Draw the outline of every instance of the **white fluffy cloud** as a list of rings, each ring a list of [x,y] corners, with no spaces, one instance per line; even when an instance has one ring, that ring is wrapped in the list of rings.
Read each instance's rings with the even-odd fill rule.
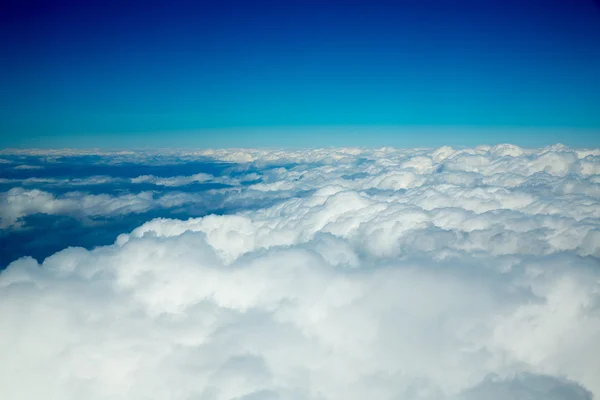
[[[193,183],[199,183],[211,181],[214,177],[212,175],[204,173],[198,173],[191,176],[160,177],[152,175],[146,175],[140,176],[136,178],[131,179],[131,183],[149,183],[161,186],[165,186],[170,187],[187,185]]]
[[[125,183],[138,184],[144,183],[168,187],[174,187],[187,185],[195,183],[216,182],[228,182],[232,181],[231,179],[223,180],[216,179],[211,174],[199,173],[191,176],[184,176],[162,177],[151,175],[143,175],[130,179],[99,175],[82,178],[39,178],[35,177],[22,179],[6,179],[0,178],[0,183],[10,184],[24,186],[38,185],[61,186],[73,186],[100,185]]]
[[[14,169],[19,170],[33,170],[42,169],[43,167],[36,165],[32,165],[22,164],[14,167]]]
[[[10,179],[0,178],[0,183],[4,184],[8,184],[16,186],[33,186],[37,185],[62,186],[66,186],[73,187],[77,186],[96,185],[111,184],[127,182],[124,178],[116,178],[108,176],[102,176],[98,175],[96,176],[91,176],[83,178],[43,178],[35,177],[19,179]]]
[[[12,263],[0,276],[0,397],[14,399],[359,399],[495,400],[504,399],[589,399],[600,394],[600,183],[598,150],[572,150],[561,146],[532,150],[508,145],[457,150],[446,147],[438,149],[320,150],[289,152],[251,150],[213,151],[207,155],[220,160],[251,162],[265,167],[246,179],[261,181],[247,188],[224,189],[229,202],[280,198],[273,204],[232,215],[214,215],[185,221],[156,219],[118,237],[114,245],[94,249],[68,248],[39,263],[27,257]],[[20,189],[16,216],[33,203],[59,209],[68,198],[40,198]],[[96,208],[148,207],[148,201],[136,197],[99,200]]]
[[[135,194],[124,194],[116,196],[105,194],[94,195],[81,192],[71,192],[58,196],[46,191],[34,189],[28,190],[18,187],[0,194],[0,228],[17,227],[23,224],[21,218],[28,215],[40,213],[50,215],[66,215],[78,218],[96,217],[101,216],[107,217],[119,215],[143,213],[153,209],[170,208],[177,207],[187,204],[203,204],[203,197],[194,194],[178,193],[170,193],[159,195],[152,192],[142,192]]]

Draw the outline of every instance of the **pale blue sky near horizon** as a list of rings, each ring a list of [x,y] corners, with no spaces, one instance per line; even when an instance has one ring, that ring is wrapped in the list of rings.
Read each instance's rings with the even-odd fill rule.
[[[331,147],[355,147],[376,148],[389,146],[402,148],[423,147],[436,147],[447,145],[458,147],[474,147],[480,145],[494,145],[508,143],[530,148],[561,144],[574,148],[600,147],[600,128],[562,128],[516,127],[512,128],[468,127],[376,126],[370,127],[351,126],[345,127],[327,126],[329,127],[274,127],[205,129],[201,131],[163,132],[145,132],[75,135],[56,136],[38,135],[30,138],[24,137],[14,141],[1,141],[8,143],[0,146],[4,148],[37,148],[41,149],[64,148],[73,148],[77,149],[96,148],[109,150],[140,149],[215,148],[306,148]]]

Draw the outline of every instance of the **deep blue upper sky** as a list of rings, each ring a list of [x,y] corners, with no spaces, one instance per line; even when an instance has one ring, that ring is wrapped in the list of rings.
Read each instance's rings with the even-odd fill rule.
[[[271,1],[158,2],[64,1],[9,0],[0,7],[0,106],[0,147],[131,146],[265,146],[390,145],[403,146],[448,144],[465,145],[510,141],[523,145],[541,145],[558,141],[575,146],[600,146],[600,86],[600,10],[592,0],[408,0],[391,2]],[[419,132],[444,132],[452,127],[452,133],[406,134],[414,128]]]

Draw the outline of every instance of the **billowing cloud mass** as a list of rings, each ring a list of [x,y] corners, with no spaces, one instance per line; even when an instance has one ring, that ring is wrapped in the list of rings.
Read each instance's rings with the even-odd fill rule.
[[[205,157],[237,164],[229,170],[234,185],[201,196],[218,196],[223,204],[237,204],[238,212],[187,219],[155,219],[117,237],[114,244],[89,250],[72,246],[39,262],[26,257],[13,262],[0,275],[0,399],[263,399],[584,400],[600,395],[600,150],[573,150],[560,145],[532,150],[510,145],[464,149],[332,149],[299,151],[221,150],[180,153],[181,158]],[[167,194],[142,194],[94,198],[93,207],[81,206],[91,195],[56,195],[15,187],[2,208],[3,221],[13,224],[33,206],[51,213],[65,208],[105,214],[165,205]],[[161,184],[198,180],[195,176],[166,178]],[[244,203],[262,204],[244,209]]]

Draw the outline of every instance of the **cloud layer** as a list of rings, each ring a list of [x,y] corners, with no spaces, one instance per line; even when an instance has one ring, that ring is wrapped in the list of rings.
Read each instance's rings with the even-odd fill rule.
[[[13,262],[0,276],[0,397],[15,399],[363,399],[491,400],[502,399],[589,399],[600,394],[600,150],[574,150],[559,146],[533,150],[506,145],[471,149],[334,149],[299,151],[218,150],[178,155],[239,163],[228,171],[234,187],[211,191],[224,204],[237,204],[239,213],[181,220],[156,219],[118,237],[114,244],[93,249],[68,248],[39,263],[29,257]],[[21,215],[41,198],[38,208],[91,210],[107,214],[139,207],[152,207],[163,198],[99,198],[94,207],[81,207],[88,197],[53,197],[15,188],[11,215]],[[163,182],[193,181],[193,174],[188,179],[181,176]],[[263,205],[243,210],[246,203]]]
[[[70,215],[82,218],[100,216],[112,216],[135,213],[142,213],[154,208],[168,208],[177,207],[189,203],[200,203],[202,198],[191,194],[175,193],[158,196],[151,192],[142,192],[135,194],[126,194],[118,196],[112,196],[104,194],[94,195],[78,192],[70,192],[62,196],[55,196],[51,193],[37,189],[29,190],[21,188],[14,188],[0,195],[0,228],[10,227],[19,224],[20,218],[27,215],[39,213],[51,215]]]

